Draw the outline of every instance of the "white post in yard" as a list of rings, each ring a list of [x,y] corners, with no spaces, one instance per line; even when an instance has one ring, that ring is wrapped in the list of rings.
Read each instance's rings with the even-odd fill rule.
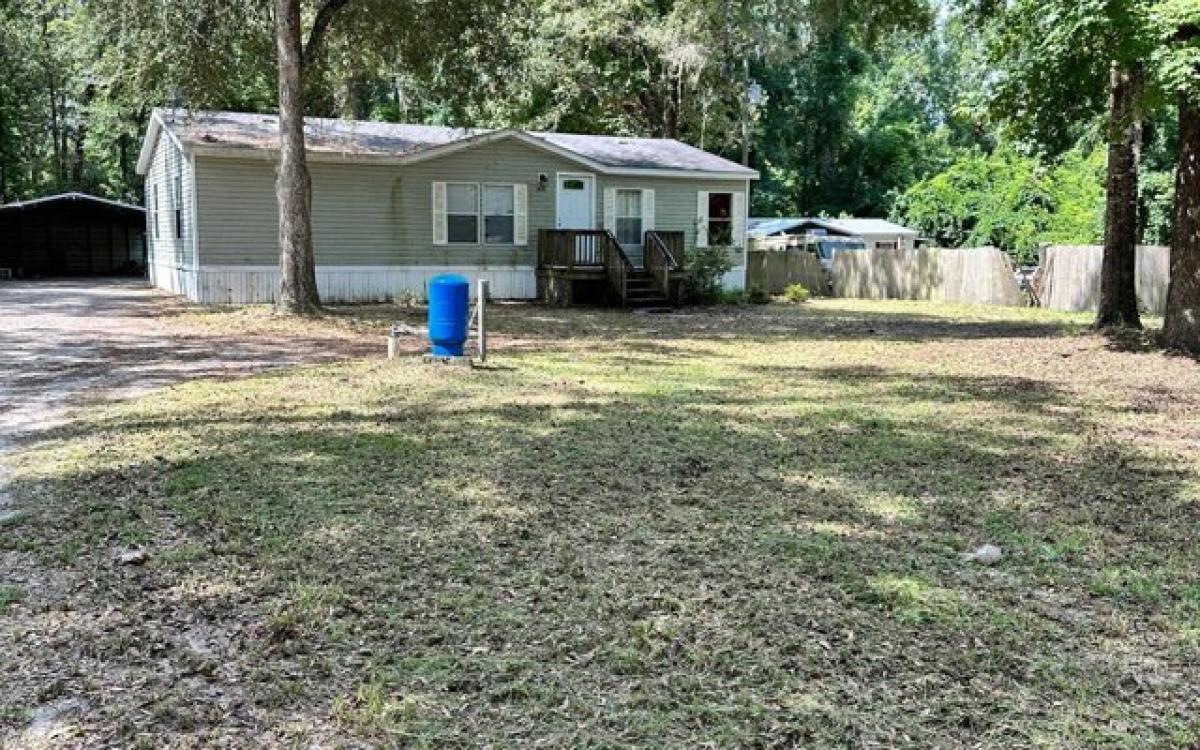
[[[478,279],[477,301],[478,319],[477,323],[478,327],[478,345],[480,362],[486,362],[487,352],[487,335],[485,321],[485,310],[489,287],[489,283],[487,279]]]
[[[389,331],[387,345],[387,358],[390,360],[396,359],[399,354],[399,331],[397,327],[393,326]]]

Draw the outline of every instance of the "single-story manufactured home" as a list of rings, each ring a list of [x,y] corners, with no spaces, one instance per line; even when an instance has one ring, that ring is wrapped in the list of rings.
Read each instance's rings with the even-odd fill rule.
[[[142,207],[78,192],[71,192],[0,205],[0,277],[30,278],[62,276],[144,274],[146,250],[144,234],[146,220]]]
[[[816,234],[840,237],[861,237],[868,249],[914,249],[920,235],[914,230],[882,219],[862,218],[750,218],[749,223],[749,233],[751,237],[779,237],[812,235]]]
[[[325,301],[372,301],[410,294],[421,296],[430,277],[447,271],[489,280],[495,297],[570,302],[577,284],[599,283],[623,303],[672,295],[691,247],[727,247],[734,267],[724,281],[730,289],[744,286],[748,188],[758,172],[674,140],[531,132],[514,129],[485,130],[308,118],[305,129],[313,192],[312,214],[318,286]],[[156,285],[204,303],[263,303],[273,301],[278,291],[278,211],[275,192],[278,117],[246,113],[154,110],[137,165],[145,180],[150,277]]]

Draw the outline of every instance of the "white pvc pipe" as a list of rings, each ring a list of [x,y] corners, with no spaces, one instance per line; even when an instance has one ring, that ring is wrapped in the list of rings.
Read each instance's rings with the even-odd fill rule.
[[[489,287],[489,283],[487,279],[478,279],[477,304],[478,315],[477,326],[479,358],[480,362],[485,362],[487,355],[487,334],[485,320],[485,310]]]

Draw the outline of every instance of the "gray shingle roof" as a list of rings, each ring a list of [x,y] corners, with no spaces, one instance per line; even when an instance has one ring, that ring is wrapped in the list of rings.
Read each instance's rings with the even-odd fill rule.
[[[645,169],[726,174],[737,177],[755,177],[756,173],[738,164],[675,140],[535,132],[526,135],[551,147],[608,168],[636,170]],[[306,140],[309,151],[350,156],[404,157],[498,131],[492,130],[315,118],[306,118]],[[159,110],[157,114],[176,137],[186,145],[255,150],[276,149],[278,144],[278,117],[274,115],[230,112]]]
[[[351,155],[403,156],[468,138],[481,132],[462,128],[355,121],[321,118],[306,118],[306,143],[310,151],[341,153]],[[278,116],[252,113],[168,110],[159,112],[163,121],[184,144],[208,145],[259,150],[278,148]]]
[[[531,132],[533,136],[607,166],[616,167],[707,171],[714,172],[737,172],[745,169],[740,165],[710,153],[675,140],[535,132]]]

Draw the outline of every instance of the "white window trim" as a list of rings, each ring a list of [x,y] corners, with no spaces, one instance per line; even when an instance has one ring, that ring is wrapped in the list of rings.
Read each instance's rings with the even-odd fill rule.
[[[468,246],[482,245],[483,226],[482,211],[482,191],[480,183],[460,181],[446,181],[446,208],[445,212],[446,234],[446,244],[459,247]],[[451,186],[473,186],[476,190],[476,205],[474,215],[476,219],[476,239],[472,242],[455,241],[450,238],[449,225],[450,216],[468,216],[472,214],[451,212],[449,196]]]
[[[708,244],[713,246],[712,235],[712,222],[727,222],[729,226],[729,236],[730,240],[728,245],[720,245],[726,247],[737,247],[738,238],[734,236],[734,230],[737,224],[734,214],[734,196],[737,191],[733,190],[713,190],[705,192],[707,205],[706,210],[706,219]],[[729,195],[730,214],[728,218],[714,218],[711,211],[711,201],[713,195]]]
[[[638,218],[640,225],[640,231],[637,243],[622,243],[628,247],[642,247],[644,240],[645,228],[645,188],[635,187],[626,187],[613,185],[614,197],[613,235],[619,237],[619,229],[617,223],[620,219]],[[620,216],[619,211],[619,195],[622,191],[639,193],[638,206],[639,210],[637,216]]]
[[[475,246],[492,247],[519,247],[516,242],[517,238],[517,197],[516,183],[488,182],[446,181],[447,200],[445,213],[446,229],[446,244],[461,247]],[[512,240],[507,242],[488,242],[486,238],[486,216],[484,205],[484,188],[499,188],[509,190],[513,200],[513,213],[509,216],[513,219]],[[468,216],[472,214],[451,212],[449,208],[449,194],[450,186],[473,186],[476,190],[476,211],[474,215],[477,221],[476,226],[477,230],[475,241],[471,242],[458,242],[450,240],[449,233],[449,220],[451,216]]]
[[[156,240],[160,239],[159,215],[160,211],[159,196],[159,185],[156,181],[150,184],[151,190],[151,206],[150,211],[151,221],[152,239]]]
[[[172,225],[174,239],[184,239],[185,233],[185,223],[183,193],[183,182],[182,169],[173,176],[171,186],[173,210],[172,217],[173,224]]]
[[[516,222],[517,206],[515,183],[479,183],[479,208],[480,212],[479,221],[481,244],[485,246],[496,247],[509,247],[516,246]],[[486,225],[486,219],[488,215],[485,211],[483,197],[484,188],[499,188],[508,189],[512,198],[513,211],[510,217],[513,221],[512,228],[512,240],[508,242],[487,242]]]

